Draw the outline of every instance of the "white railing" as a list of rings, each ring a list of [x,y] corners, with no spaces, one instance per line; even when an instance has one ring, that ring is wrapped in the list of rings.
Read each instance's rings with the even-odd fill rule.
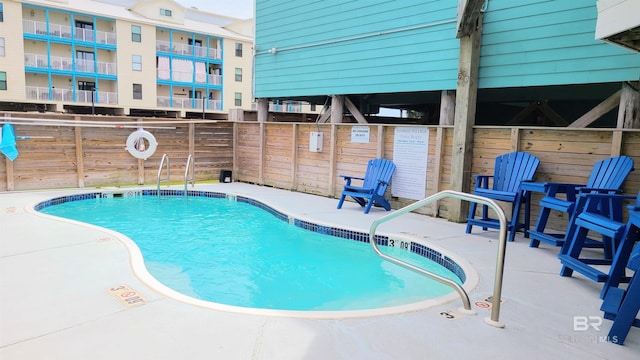
[[[221,85],[222,81],[222,76],[220,75],[209,74],[208,77],[208,83],[214,85]]]
[[[53,88],[52,91],[52,100],[54,101],[73,102],[73,90],[67,89],[59,89]]]
[[[48,60],[46,55],[33,54],[25,53],[25,66],[31,67],[44,68],[48,68]]]
[[[88,90],[78,90],[76,93],[76,102],[81,103],[113,104],[117,104],[117,93],[109,92],[95,92]]]
[[[74,39],[82,41],[92,42],[96,41],[94,39],[94,30],[92,29],[87,29],[76,27],[74,29],[75,34]]]
[[[216,48],[209,48],[201,46],[195,46],[191,45],[174,43],[172,45],[169,41],[156,40],[156,51],[161,52],[170,52],[174,54],[187,55],[193,55],[197,57],[206,57],[214,59],[221,59],[221,51]]]
[[[96,31],[96,42],[101,43],[113,45],[116,45],[116,33],[112,32]]]
[[[187,109],[202,109],[203,101],[202,99],[196,99],[184,98],[172,98],[165,96],[159,96],[156,103],[158,107],[176,108]],[[206,104],[206,110],[222,110],[222,104],[220,100],[207,99]]]
[[[172,70],[172,79],[173,81],[182,82],[193,82],[193,72],[188,72]]]
[[[95,71],[95,61],[92,60],[76,59],[75,66],[75,70],[81,72],[87,72],[94,73]]]
[[[211,110],[222,110],[222,105],[221,100],[209,100],[207,101],[208,109]]]
[[[37,87],[27,86],[26,89],[26,95],[27,99],[31,100],[46,101],[50,100],[50,95],[49,88],[43,87]]]
[[[116,63],[102,62],[98,62],[97,65],[98,69],[98,73],[102,74],[115,75],[117,74],[117,67]]]
[[[73,37],[77,40],[90,42],[94,42],[94,30],[74,27],[72,33],[72,27],[68,25],[49,23],[49,29],[47,33],[47,23],[33,20],[23,20],[23,32],[29,34],[48,35],[54,37],[69,39]],[[116,43],[116,33],[112,32],[99,31],[95,30],[95,41],[101,43],[115,45]]]
[[[23,20],[23,32],[27,34],[36,34],[45,35],[47,34],[46,27],[46,23],[42,22],[39,22],[31,20]]]
[[[69,71],[73,69],[73,59],[64,57],[51,56],[50,58],[51,62],[51,68],[57,70],[69,70]]]

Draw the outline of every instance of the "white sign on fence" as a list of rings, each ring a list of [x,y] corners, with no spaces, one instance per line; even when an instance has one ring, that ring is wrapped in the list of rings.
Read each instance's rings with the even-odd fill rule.
[[[421,200],[426,197],[426,180],[428,153],[428,144],[429,132],[427,128],[409,127],[396,127],[394,134],[394,142],[393,161],[396,167],[392,180],[392,189],[391,191],[393,196],[417,200]]]
[[[352,127],[351,136],[351,142],[356,143],[369,143],[370,135],[370,128],[367,126],[354,126]]]

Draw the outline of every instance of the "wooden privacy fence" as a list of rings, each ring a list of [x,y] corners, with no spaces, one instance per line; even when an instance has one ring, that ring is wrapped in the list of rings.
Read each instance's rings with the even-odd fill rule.
[[[57,126],[54,122],[31,126],[39,120],[21,121],[16,118],[12,121],[16,135],[28,139],[16,141],[19,155],[13,162],[7,159],[0,160],[0,190],[24,190],[69,187],[92,187],[134,184],[154,184],[157,180],[158,167],[163,154],[169,155],[171,166],[171,181],[183,181],[187,157],[191,154],[195,160],[195,178],[199,181],[217,178],[220,170],[233,168],[233,123],[222,121],[195,122],[191,121],[119,118],[108,117],[112,125],[105,124],[105,117],[93,117],[45,116],[49,120],[73,120],[83,124],[76,126]],[[127,137],[136,130],[138,125],[151,132],[158,142],[157,151],[145,161],[134,157],[125,149]],[[101,120],[100,124],[87,124],[91,121]]]
[[[425,197],[450,188],[453,138],[453,126],[331,124],[238,122],[236,126],[236,135],[234,157],[234,179],[240,181],[331,197],[339,197],[344,182],[340,175],[363,175],[369,159],[377,157],[393,159],[394,151],[394,130],[401,126],[423,127],[428,129],[428,150]],[[612,156],[627,155],[635,160],[637,171],[632,172],[624,184],[625,193],[636,194],[640,188],[640,130],[553,128],[527,127],[483,127],[474,127],[473,162],[469,174],[492,175],[495,156],[512,151],[526,151],[538,157],[541,162],[535,177],[535,181],[586,183],[595,162]],[[352,126],[369,126],[369,143],[351,142]],[[449,201],[443,200],[432,208],[425,208],[418,212],[447,218]],[[310,132],[323,132],[323,152],[309,151]],[[551,228],[562,229],[566,227],[566,214],[553,214],[549,223]],[[390,197],[394,209],[408,205],[414,200]],[[532,221],[536,223],[540,194],[533,194]]]
[[[171,179],[175,182],[183,181],[186,159],[190,153],[195,159],[196,181],[217,180],[221,170],[233,170],[234,180],[330,197],[339,197],[344,183],[341,174],[358,176],[364,174],[368,160],[375,157],[394,158],[394,133],[398,127],[422,128],[428,130],[428,148],[425,197],[450,188],[453,139],[453,126],[334,124],[214,121],[114,118],[41,114],[40,118],[84,121],[97,120],[140,124],[155,136],[159,144],[156,153],[147,160],[135,159],[125,149],[126,138],[137,129],[114,126],[93,127],[44,125],[26,125],[16,120],[13,124],[18,136],[30,136],[31,140],[18,140],[19,157],[12,162],[7,159],[0,161],[0,191],[69,187],[106,186],[156,183],[158,167],[163,154],[168,154],[171,162]],[[636,195],[640,188],[640,130],[553,128],[529,127],[479,127],[474,127],[473,162],[468,174],[492,174],[495,156],[512,151],[527,151],[538,157],[541,162],[535,177],[535,181],[585,183],[595,162],[615,155],[629,155],[635,160],[637,170],[631,173],[623,186],[625,193]],[[450,204],[446,199],[429,208],[420,209],[421,213],[447,218]],[[310,132],[323,133],[322,152],[309,151]],[[352,141],[353,126],[369,128],[367,142]],[[562,229],[567,220],[563,214],[552,214],[549,227]],[[394,209],[410,204],[416,200],[388,196]],[[537,219],[539,194],[533,194],[532,221]]]

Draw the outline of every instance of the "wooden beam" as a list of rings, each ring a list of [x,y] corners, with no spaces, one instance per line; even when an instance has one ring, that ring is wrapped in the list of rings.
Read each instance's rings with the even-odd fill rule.
[[[538,107],[536,102],[532,102],[517,114],[510,120],[504,125],[516,125],[520,124],[523,120],[536,110]]]
[[[475,122],[480,49],[482,16],[478,20],[479,27],[470,35],[460,38],[460,53],[458,69],[458,77],[456,95],[454,135],[452,153],[451,176],[451,189],[456,191],[469,192],[471,183],[471,171],[473,144],[473,129]],[[449,204],[448,220],[456,222],[462,222],[466,220],[469,206],[468,202],[456,199],[450,199]]]
[[[633,82],[626,82],[623,84],[617,120],[617,129],[636,129],[640,128],[640,81],[635,81]]]
[[[290,190],[295,191],[297,186],[298,178],[297,174],[298,154],[298,132],[299,126],[295,122],[292,126],[293,142],[292,140],[291,149],[292,154],[291,156],[292,160],[291,167],[291,181]]]
[[[621,96],[622,90],[618,90],[617,92],[606,99],[582,116],[573,122],[567,127],[571,128],[584,128],[586,127],[619,105]]]
[[[329,106],[325,104],[321,112],[320,116],[317,121],[319,123],[325,123],[329,120],[331,115],[331,111],[329,110]]]
[[[476,25],[481,15],[481,10],[486,0],[459,0],[457,15],[457,32],[456,37],[460,38],[471,35],[476,29]]]
[[[83,146],[82,131],[82,127],[76,126],[74,129],[75,140],[76,158],[76,169],[77,185],[80,189],[85,187],[84,180],[84,161]]]
[[[437,194],[440,190],[440,180],[442,176],[443,171],[442,170],[443,157],[445,152],[444,145],[445,141],[444,140],[445,130],[442,126],[438,126],[436,136],[435,154],[434,163],[434,171],[432,188],[433,194],[430,195]],[[431,208],[431,216],[438,217],[439,209],[439,205],[440,201],[433,201]]]
[[[344,101],[344,95],[333,95],[331,105],[331,123],[343,123]]]
[[[566,126],[569,124],[568,123],[565,119],[549,106],[547,101],[546,101],[539,103],[539,108],[543,114],[555,124],[555,125],[560,126]]]
[[[455,115],[455,102],[456,96],[455,91],[451,90],[444,90],[441,93],[440,116],[439,121],[439,125],[454,125]]]
[[[359,110],[352,102],[349,98],[345,96],[344,98],[345,106],[354,117],[358,123],[363,124],[368,124],[368,122],[365,117],[361,114]]]

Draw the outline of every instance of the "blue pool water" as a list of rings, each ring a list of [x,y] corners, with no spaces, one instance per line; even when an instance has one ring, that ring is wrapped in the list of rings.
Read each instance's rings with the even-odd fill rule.
[[[447,294],[453,290],[423,276],[383,260],[375,254],[368,243],[331,236],[303,229],[280,219],[264,209],[247,203],[218,198],[173,196],[133,196],[114,198],[100,198],[65,202],[58,205],[42,207],[41,212],[105,227],[123,233],[134,241],[140,249],[149,273],[169,288],[195,298],[218,303],[243,307],[288,310],[358,310],[400,305],[421,301]],[[383,251],[428,269],[460,283],[458,276],[436,263],[406,250],[383,246]]]

